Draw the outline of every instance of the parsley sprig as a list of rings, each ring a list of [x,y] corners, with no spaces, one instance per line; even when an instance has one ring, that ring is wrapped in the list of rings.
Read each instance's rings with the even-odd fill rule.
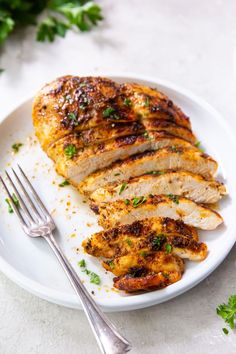
[[[226,304],[224,303],[218,306],[216,310],[218,316],[219,315],[231,329],[234,329],[235,327],[236,309],[236,295],[231,295],[228,300],[228,303]],[[222,329],[225,334],[228,334],[228,332],[227,328],[224,328]]]
[[[90,283],[95,283],[93,284],[99,285],[101,282],[101,280],[99,276],[95,273],[87,269],[86,263],[84,259],[82,259],[82,260],[78,262],[78,264],[82,270],[84,272],[88,275],[90,276]]]
[[[12,1],[4,0],[0,0],[0,45],[7,39],[11,32],[20,27],[31,25],[37,26],[37,35],[36,37],[38,41],[46,41],[53,42],[56,36],[64,37],[68,30],[77,29],[81,31],[88,31],[100,21],[103,19],[100,6],[93,1],[85,0],[16,0]],[[45,10],[45,16],[39,23],[38,16]]]

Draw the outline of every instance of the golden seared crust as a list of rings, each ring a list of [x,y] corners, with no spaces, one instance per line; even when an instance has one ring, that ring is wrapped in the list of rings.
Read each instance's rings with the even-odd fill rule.
[[[133,277],[129,275],[118,277],[114,277],[114,287],[120,290],[122,290],[128,293],[136,292],[141,291],[148,291],[157,289],[161,289],[174,283],[180,280],[183,275],[179,272],[160,272],[156,274],[148,274],[138,277]]]
[[[43,87],[38,93],[34,99],[32,116],[36,134],[44,150],[46,150],[49,145],[60,138],[75,131],[79,131],[91,128],[105,123],[119,120],[119,122],[128,122],[137,120],[135,113],[127,106],[120,102],[120,86],[113,81],[105,78],[97,77],[87,77],[65,76],[59,78]],[[107,107],[113,107],[116,114],[111,114],[107,117],[104,117],[103,112]]]
[[[148,132],[157,131],[164,131],[175,136],[179,137],[188,141],[192,144],[196,144],[197,140],[195,136],[190,129],[178,125],[172,122],[167,120],[155,119],[146,119],[142,121],[142,122],[145,128]]]
[[[170,169],[177,170],[184,170],[210,178],[214,175],[217,169],[217,162],[207,155],[194,148],[182,147],[175,144],[159,150],[146,152],[132,156],[122,161],[115,162],[107,168],[96,172],[87,177],[79,186],[80,193],[89,194],[99,188],[111,183],[117,182],[121,182],[130,178],[142,175],[150,171],[157,171]],[[152,145],[153,147],[156,141],[152,141]]]
[[[120,85],[111,80],[100,77],[87,77],[65,76],[57,79],[51,83],[46,85],[39,91],[34,100],[32,115],[36,134],[44,150],[54,142],[63,137],[74,132],[91,129],[90,128],[114,122],[128,122],[139,121],[141,124],[143,119],[150,118],[162,120],[168,120],[171,122],[192,129],[187,117],[164,95],[155,90],[136,84],[130,84]]]
[[[162,194],[173,194],[186,197],[193,200],[198,203],[205,203],[209,204],[218,202],[222,196],[226,194],[226,189],[223,184],[214,180],[205,180],[202,176],[194,174],[190,172],[182,171],[152,171],[148,174],[132,178],[131,179],[120,184],[114,183],[98,189],[90,195],[90,199],[93,203],[98,204],[102,202],[107,202],[121,199],[123,200],[132,198],[137,195]]]
[[[223,222],[222,217],[216,212],[208,208],[194,202],[186,198],[170,195],[156,195],[158,196],[139,197],[126,201],[118,200],[114,202],[106,203],[101,203],[98,207],[96,206],[92,209],[99,212],[99,224],[106,229],[118,226],[124,224],[130,224],[137,220],[141,220],[145,218],[156,217],[168,217],[177,220],[181,220],[188,225],[196,227],[205,230],[212,230],[214,229]]]
[[[77,149],[81,149],[87,146],[95,145],[103,143],[115,138],[120,138],[126,136],[135,135],[144,132],[144,128],[141,123],[135,122],[129,123],[110,123],[105,125],[74,133],[68,135],[58,140],[48,147],[47,153],[50,158],[55,161],[63,155],[63,149],[65,145],[71,144],[75,145]]]
[[[94,256],[99,257],[113,258],[119,256],[136,253],[143,252],[149,253],[155,251],[165,251],[168,244],[171,245],[171,252],[183,258],[187,258],[196,261],[204,260],[207,255],[207,246],[203,243],[199,243],[197,240],[197,233],[195,229],[186,225],[181,222],[166,218],[153,218],[140,221],[137,221],[130,225],[125,225],[106,231],[102,231],[93,235],[89,238],[83,241],[82,245],[87,253]]]
[[[130,274],[138,268],[143,270],[143,271],[156,273],[163,272],[170,272],[177,271],[182,273],[184,269],[184,261],[180,258],[171,254],[167,254],[166,252],[160,251],[156,251],[158,252],[144,253],[140,252],[140,254],[130,254],[123,256],[114,258],[113,263],[109,262],[102,262],[102,264],[106,270],[111,271],[114,275],[119,276]]]
[[[191,130],[191,124],[189,119],[166,95],[155,89],[142,85],[135,83],[126,83],[121,86],[121,92],[125,97],[129,97],[131,101],[131,105],[138,116],[139,115],[142,119],[148,118],[169,120],[174,123],[187,128]]]

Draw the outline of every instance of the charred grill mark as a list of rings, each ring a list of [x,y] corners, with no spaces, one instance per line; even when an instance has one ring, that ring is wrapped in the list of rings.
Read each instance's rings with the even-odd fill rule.
[[[116,138],[116,143],[118,147],[127,146],[125,145],[130,145],[134,144],[136,140],[137,140],[139,136],[137,135],[129,135],[131,136],[127,136]]]

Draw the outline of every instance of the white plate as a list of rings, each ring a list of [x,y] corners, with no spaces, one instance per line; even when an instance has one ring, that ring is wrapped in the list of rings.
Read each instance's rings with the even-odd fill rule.
[[[83,239],[99,229],[96,222],[96,218],[87,205],[83,203],[83,198],[70,186],[59,189],[58,185],[63,179],[54,172],[53,163],[47,158],[34,137],[31,119],[31,107],[32,99],[25,102],[4,119],[0,126],[0,171],[20,163],[33,183],[45,203],[51,211],[59,230],[57,237],[60,244],[73,265],[84,281],[89,291],[94,291],[95,300],[107,311],[121,311],[142,308],[163,302],[180,294],[193,287],[207,276],[221,263],[228,253],[236,240],[236,224],[235,220],[236,200],[236,172],[234,160],[236,153],[235,138],[231,134],[230,130],[220,115],[209,105],[185,90],[163,81],[133,76],[109,76],[119,82],[134,81],[157,88],[165,93],[190,116],[193,128],[208,153],[217,159],[219,163],[219,178],[227,182],[230,195],[220,203],[220,211],[226,223],[213,232],[201,232],[200,238],[208,244],[209,254],[206,260],[199,263],[187,262],[183,278],[178,282],[164,289],[137,295],[125,295],[112,289],[112,275],[105,273],[98,260],[83,253],[81,243]],[[36,295],[49,301],[62,305],[74,308],[81,308],[80,304],[55,258],[44,241],[40,239],[31,239],[22,232],[14,214],[8,214],[4,193],[1,188],[0,211],[0,269],[11,279],[19,285]],[[102,280],[101,286],[90,284],[88,277],[81,270],[77,263],[83,258],[87,261],[88,268],[99,274]],[[12,155],[11,144],[21,141],[24,145],[18,154]]]

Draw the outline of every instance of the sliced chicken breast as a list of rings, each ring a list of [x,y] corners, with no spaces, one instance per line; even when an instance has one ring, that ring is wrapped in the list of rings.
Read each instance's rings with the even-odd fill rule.
[[[170,121],[161,119],[144,119],[142,122],[143,125],[149,133],[150,135],[152,131],[164,131],[175,136],[179,137],[188,141],[192,144],[196,144],[197,140],[195,136],[190,129],[178,125]]]
[[[188,225],[196,227],[205,230],[213,230],[223,222],[222,217],[216,212],[206,207],[200,205],[194,202],[189,199],[172,195],[157,195],[159,196],[140,197],[136,197],[133,199],[124,201],[120,200],[108,203],[101,203],[98,207],[94,205],[93,210],[99,212],[99,224],[106,229],[125,224],[130,224],[138,220],[153,217],[168,217],[177,220],[181,220]]]
[[[160,132],[156,132],[152,140],[144,135],[133,135],[112,139],[106,142],[81,149],[77,146],[77,140],[67,140],[68,137],[64,138],[64,143],[57,146],[57,154],[60,158],[57,159],[55,166],[58,173],[71,181],[71,183],[76,185],[78,183],[90,174],[99,169],[103,169],[119,159],[123,159],[135,154],[148,150],[155,146],[155,149],[170,145],[173,141],[175,143],[174,150],[178,144],[185,146],[192,146],[188,142]],[[74,156],[68,156],[68,152],[72,152]]]
[[[52,160],[56,161],[61,158],[64,154],[64,147],[70,145],[74,145],[77,150],[84,148],[87,146],[97,145],[110,140],[116,138],[144,133],[145,129],[141,123],[135,122],[128,123],[111,123],[106,125],[93,128],[70,134],[58,140],[49,146],[47,150],[47,154]]]
[[[130,293],[141,291],[147,291],[164,288],[180,280],[182,276],[181,272],[175,271],[169,272],[160,272],[156,274],[152,272],[150,273],[142,274],[137,276],[129,275],[130,274],[113,278],[114,283],[114,287],[125,292]]]
[[[151,174],[145,175],[130,179],[129,181],[118,184],[108,185],[102,188],[99,188],[90,195],[90,200],[96,204],[113,201],[121,199],[122,200],[134,198],[137,195],[147,195],[152,194],[156,195],[161,194],[173,194],[191,199],[198,203],[205,203],[209,204],[218,202],[226,193],[226,189],[223,184],[214,180],[205,180],[202,176],[194,174],[190,172],[182,171],[152,171]]]
[[[216,173],[217,167],[217,162],[207,155],[196,149],[192,148],[178,147],[174,145],[160,149],[156,151],[151,151],[130,157],[123,161],[113,163],[113,164],[105,169],[96,172],[87,177],[85,180],[80,183],[79,188],[80,192],[88,195],[97,189],[111,183],[118,182],[118,183],[129,179],[133,177],[139,176],[151,171],[158,171],[171,169],[188,171],[197,174],[204,176],[202,177],[211,178]]]
[[[188,226],[179,221],[175,221],[167,218],[152,218],[140,221],[136,221],[130,225],[121,225],[120,227],[96,233],[89,238],[83,241],[82,245],[87,253],[94,256],[99,257],[113,258],[133,253],[138,254],[141,252],[149,253],[155,251],[164,251],[169,250],[169,252],[179,256],[182,258],[187,258],[194,261],[202,261],[207,255],[207,248],[206,244],[197,242],[197,234],[194,228]]]

